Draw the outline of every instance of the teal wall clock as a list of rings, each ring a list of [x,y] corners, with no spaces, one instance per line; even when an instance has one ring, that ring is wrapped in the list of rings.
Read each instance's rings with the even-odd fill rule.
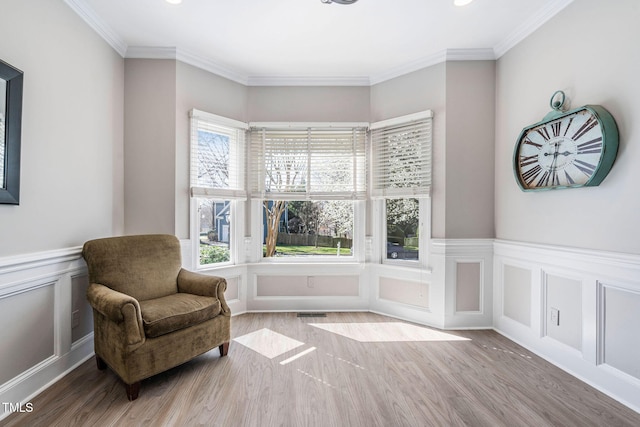
[[[565,112],[561,110],[566,97],[562,91],[557,91],[551,98],[550,104],[553,110],[545,116],[543,120],[523,129],[518,138],[513,159],[516,180],[523,191],[531,191],[599,185],[610,171],[617,156],[619,135],[615,120],[607,110],[598,105],[588,105]]]

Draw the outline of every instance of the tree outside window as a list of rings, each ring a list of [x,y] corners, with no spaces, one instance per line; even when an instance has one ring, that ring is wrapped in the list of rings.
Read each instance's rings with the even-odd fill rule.
[[[252,170],[256,177],[252,193],[263,195],[264,257],[304,254],[350,254],[353,230],[353,199],[365,197],[365,129],[353,128],[290,128],[278,129],[256,128],[251,130],[252,156],[256,161]]]
[[[233,240],[233,228],[234,200],[246,198],[243,181],[244,165],[244,130],[239,127],[232,127],[236,123],[229,120],[197,110],[191,110],[191,193],[195,200],[195,208],[194,217],[197,233],[193,240],[198,246],[198,259],[201,266],[233,261],[231,248]]]
[[[404,198],[400,199],[386,199],[386,232],[387,236],[386,251],[386,259],[392,259],[419,260],[419,200],[415,198]]]
[[[286,201],[281,204],[282,208],[281,220],[273,227],[278,229],[277,237],[271,257],[303,256],[307,255],[320,256],[350,256],[353,242],[353,227],[354,205],[353,201],[340,201],[326,200],[324,201]],[[265,238],[264,255],[267,256],[267,242]],[[263,219],[266,225],[268,218],[265,211]],[[275,202],[265,200],[265,204],[270,205]],[[269,227],[265,227],[265,235],[269,234]]]

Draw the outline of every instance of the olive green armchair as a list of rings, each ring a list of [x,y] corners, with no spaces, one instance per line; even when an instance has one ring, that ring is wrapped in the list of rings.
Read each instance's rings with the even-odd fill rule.
[[[82,254],[87,263],[90,283],[86,296],[93,309],[94,327],[94,346],[98,369],[103,370],[108,366],[124,381],[128,400],[137,399],[142,380],[181,364],[218,346],[221,357],[227,355],[230,338],[230,310],[225,300],[226,282],[224,278],[193,273],[182,268],[180,241],[173,235],[139,235],[98,239],[85,242]]]

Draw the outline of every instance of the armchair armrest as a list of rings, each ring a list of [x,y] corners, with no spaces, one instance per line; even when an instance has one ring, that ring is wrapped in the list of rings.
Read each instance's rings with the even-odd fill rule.
[[[91,283],[87,290],[87,298],[92,308],[102,314],[107,320],[117,324],[122,324],[126,335],[126,344],[129,345],[141,344],[145,340],[140,307],[138,301],[134,298],[128,295],[118,292],[103,285],[95,283]]]
[[[185,269],[181,269],[178,275],[177,282],[179,292],[190,293],[196,295],[215,297],[219,299],[221,306],[222,314],[230,317],[230,310],[227,304],[224,296],[227,286],[226,280],[222,277],[212,276],[192,272]]]

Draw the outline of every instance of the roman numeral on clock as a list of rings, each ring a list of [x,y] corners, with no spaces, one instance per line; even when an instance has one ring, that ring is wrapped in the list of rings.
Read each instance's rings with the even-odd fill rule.
[[[575,160],[573,164],[577,168],[581,171],[587,176],[589,177],[592,175],[596,168],[596,166],[586,162],[579,160]]]
[[[544,127],[540,129],[537,129],[537,132],[547,141],[551,138],[546,127]]]
[[[565,177],[568,183],[571,185],[575,184],[575,182],[569,174],[565,171]]]
[[[587,154],[594,153],[596,154],[602,152],[602,137],[599,137],[592,140],[577,145],[578,150],[576,154]]]
[[[574,119],[574,117],[571,117],[567,125],[567,127],[564,132],[563,137],[566,137],[568,131]]]
[[[531,156],[521,156],[520,159],[520,167],[523,168],[529,165],[534,164],[537,162],[538,155],[533,155]]]
[[[557,137],[560,135],[561,123],[562,122],[556,122],[551,124],[552,131],[553,135],[553,137]]]
[[[594,127],[599,123],[595,117],[590,117],[578,130],[571,138],[575,141],[579,139],[583,136]]]
[[[539,187],[547,186],[549,182],[549,179],[551,175],[549,171],[545,171],[538,182],[537,185]]]
[[[528,138],[525,138],[524,143],[525,144],[531,145],[539,149],[543,147],[541,146],[543,145],[535,143]]]
[[[529,170],[522,174],[522,177],[525,182],[528,186],[533,182],[543,169],[540,167],[542,166],[538,165],[533,168]]]

